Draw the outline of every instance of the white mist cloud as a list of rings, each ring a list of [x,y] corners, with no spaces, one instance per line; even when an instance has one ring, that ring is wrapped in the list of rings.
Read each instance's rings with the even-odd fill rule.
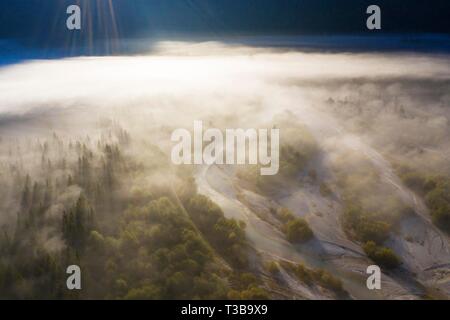
[[[58,125],[65,131],[70,127],[80,130],[86,128],[93,121],[102,117],[116,117],[129,128],[170,127],[191,128],[193,120],[203,120],[207,125],[251,128],[271,120],[273,115],[289,110],[306,123],[325,145],[328,139],[334,144],[338,141],[344,145],[346,131],[355,132],[380,148],[396,150],[400,147],[417,144],[428,147],[450,149],[445,138],[449,134],[450,72],[450,57],[443,55],[428,55],[389,53],[367,54],[309,53],[287,50],[254,48],[241,46],[231,46],[213,42],[195,43],[161,42],[147,56],[87,57],[42,61],[31,61],[6,67],[0,69],[0,121],[0,129],[13,117],[17,122],[37,116],[42,127],[53,128]],[[162,143],[169,142],[170,132],[159,131],[154,133]],[[26,132],[31,126],[22,126]]]
[[[450,79],[449,57],[385,54],[387,55],[304,53],[257,49],[245,47],[230,47],[215,43],[205,43],[197,45],[178,43],[161,43],[153,55],[120,57],[90,57],[45,61],[33,61],[7,67],[0,69],[0,113],[20,113],[44,106],[59,107],[76,106],[99,107],[136,106],[156,103],[165,109],[167,102],[178,102],[178,99],[188,104],[196,103],[203,110],[215,107],[224,107],[221,103],[217,103],[213,98],[240,97],[248,100],[257,99],[270,99],[274,95],[285,95],[290,86],[285,81],[329,81],[335,79],[371,79],[388,77],[446,79]],[[229,107],[238,110],[242,106],[234,105]],[[181,110],[185,110],[184,106],[180,105]]]

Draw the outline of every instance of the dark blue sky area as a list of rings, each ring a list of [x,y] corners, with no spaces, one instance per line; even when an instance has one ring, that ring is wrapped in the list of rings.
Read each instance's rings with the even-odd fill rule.
[[[287,0],[110,0],[114,8],[116,24],[123,37],[129,37],[169,32],[177,33],[226,34],[256,34],[279,33],[285,34],[350,33],[366,32],[365,25],[365,10],[369,4],[377,4],[382,8],[383,28],[382,32],[391,33],[450,33],[450,1],[445,0]],[[67,32],[64,28],[66,15],[65,10],[69,4],[79,3],[86,16],[92,17],[92,30],[95,37],[103,37],[112,22],[107,0],[1,0],[0,5],[0,37],[32,39],[53,37],[55,41],[66,36]]]
[[[430,46],[445,46],[446,36],[450,35],[450,0],[282,0],[82,0],[0,0],[0,53],[5,57],[5,50],[15,51],[4,44],[13,42],[29,48],[70,48],[75,51],[102,42],[114,43],[111,39],[123,40],[137,38],[159,38],[179,36],[186,37],[232,37],[303,36],[329,36],[332,41],[339,41],[338,35],[379,36],[405,34],[409,35],[405,43],[411,40],[411,34],[441,34],[439,38],[433,37]],[[382,10],[382,31],[369,32],[366,28],[366,7],[371,4],[378,4]],[[66,9],[69,4],[79,4],[82,9],[82,30],[74,32],[66,29],[65,24],[67,16]],[[420,47],[428,47],[422,42]]]

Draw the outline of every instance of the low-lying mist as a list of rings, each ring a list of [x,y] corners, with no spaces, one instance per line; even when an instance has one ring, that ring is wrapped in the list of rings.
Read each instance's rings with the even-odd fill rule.
[[[255,228],[230,220],[222,229],[234,235],[228,250],[220,247],[221,239],[207,233],[213,228],[195,214],[205,211],[216,219],[224,214],[219,207],[198,195],[193,168],[173,168],[170,162],[171,134],[176,127],[192,130],[194,120],[201,120],[208,128],[280,128],[281,168],[279,177],[263,179],[247,168],[240,168],[232,179],[239,188],[256,193],[275,203],[298,201],[292,195],[308,184],[311,197],[339,203],[335,214],[343,216],[341,223],[346,237],[358,245],[371,260],[379,259],[379,252],[388,253],[388,267],[397,267],[401,257],[409,270],[420,272],[414,263],[407,260],[415,252],[401,251],[398,259],[382,245],[398,246],[394,232],[411,212],[421,213],[445,231],[450,225],[448,215],[442,207],[450,172],[450,56],[405,53],[352,53],[302,52],[288,49],[235,46],[213,42],[197,43],[161,42],[146,55],[101,57],[87,57],[29,61],[0,68],[0,226],[5,227],[4,246],[11,256],[0,261],[6,265],[18,263],[25,254],[9,243],[33,244],[57,255],[66,248],[87,252],[84,262],[95,275],[98,249],[107,257],[109,250],[120,252],[108,265],[110,274],[141,272],[142,278],[130,277],[128,285],[114,278],[112,298],[144,296],[192,298],[200,289],[191,285],[185,285],[195,291],[191,296],[172,292],[163,275],[148,287],[145,277],[161,260],[141,248],[175,243],[172,234],[183,234],[180,244],[188,243],[199,229],[208,242],[233,268],[242,270],[247,263],[244,229],[250,239]],[[256,216],[283,233],[289,224],[306,224],[278,205]],[[72,213],[82,212],[91,233],[83,235],[83,242],[72,235],[80,231],[71,225]],[[21,286],[6,286],[10,296],[31,297],[34,280]],[[200,297],[225,297],[222,280],[205,278],[218,286]],[[202,278],[212,263],[221,272],[215,262],[202,256],[208,267],[197,269],[184,260],[183,270],[192,267]],[[318,223],[307,229],[309,239],[328,230]],[[139,254],[134,265],[123,263],[123,255]],[[180,207],[191,217],[189,221],[178,221]],[[104,297],[104,289],[97,287],[88,297]],[[240,295],[245,298],[253,288],[250,284]],[[423,201],[432,213],[418,210]],[[163,230],[165,218],[175,225]],[[340,282],[333,289],[343,295]],[[201,245],[202,254],[211,250]],[[26,237],[24,230],[36,230]],[[246,204],[243,194],[238,200]],[[298,237],[286,235],[289,241]],[[210,183],[221,184],[218,178]],[[28,255],[36,256],[37,249]],[[153,220],[145,219],[147,213]]]
[[[416,136],[426,143],[438,143],[447,133],[450,69],[448,56],[426,56],[402,53],[376,54],[349,54],[303,53],[293,51],[223,45],[219,43],[163,43],[147,55],[120,57],[87,57],[42,61],[32,61],[0,68],[0,122],[2,129],[25,122],[29,124],[37,118],[48,128],[60,126],[62,130],[75,129],[85,130],[89,122],[100,117],[118,117],[122,122],[137,121],[129,124],[131,128],[168,125],[190,127],[194,119],[205,120],[210,118],[217,127],[226,124],[233,127],[252,127],[278,113],[291,110],[307,121],[313,120],[306,114],[313,110],[324,110],[328,113],[334,113],[350,129],[371,129],[380,142],[411,144]],[[74,113],[80,116],[78,120],[73,119]],[[70,117],[69,124],[63,121]]]
[[[417,170],[435,173],[449,173],[450,146],[448,142],[450,109],[450,60],[449,56],[399,53],[371,54],[306,53],[288,50],[227,45],[215,42],[196,43],[160,42],[147,55],[106,57],[84,57],[55,60],[30,61],[0,69],[0,133],[5,137],[36,139],[54,134],[69,139],[98,134],[104,122],[115,121],[142,141],[155,144],[167,151],[171,147],[170,134],[174,128],[192,129],[193,120],[202,120],[208,127],[227,128],[254,128],[278,125],[275,115],[284,114],[295,118],[309,129],[331,160],[349,148],[363,154],[361,144],[367,143],[399,165],[406,161]],[[28,160],[24,155],[23,163],[27,167]]]
[[[235,46],[213,42],[197,43],[161,42],[146,55],[106,57],[84,57],[55,60],[37,60],[0,68],[0,132],[3,137],[33,139],[56,134],[66,140],[98,134],[104,122],[115,121],[142,141],[155,144],[167,151],[170,147],[170,133],[175,128],[192,129],[193,120],[202,120],[208,127],[227,128],[257,128],[263,126],[277,126],[275,115],[283,114],[296,118],[308,128],[321,146],[325,154],[332,159],[347,149],[367,154],[366,146],[372,146],[395,164],[401,166],[406,162],[417,170],[435,174],[449,174],[450,145],[448,141],[450,109],[450,57],[443,55],[425,55],[401,53],[371,54],[305,53],[292,50]],[[24,166],[29,162],[24,155]]]

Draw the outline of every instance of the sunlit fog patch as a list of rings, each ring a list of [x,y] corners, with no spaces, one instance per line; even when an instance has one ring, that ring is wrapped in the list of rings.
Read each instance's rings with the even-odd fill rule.
[[[383,148],[421,144],[434,148],[443,143],[448,132],[448,114],[450,70],[448,57],[400,53],[370,54],[306,53],[288,50],[234,46],[213,42],[197,43],[161,42],[148,54],[139,56],[87,57],[42,61],[30,61],[0,69],[0,105],[1,129],[5,132],[12,128],[32,132],[34,126],[69,131],[69,129],[84,131],[96,126],[96,120],[104,117],[118,120],[131,129],[142,132],[151,127],[167,128],[190,127],[195,120],[209,121],[209,127],[234,127],[249,128],[269,124],[275,114],[290,111],[310,128],[315,136],[324,143],[329,139],[335,140],[349,132],[355,133]]]
[[[114,57],[90,57],[45,61],[33,61],[3,68],[0,72],[0,86],[1,112],[23,113],[38,106],[47,105],[54,107],[66,106],[72,103],[89,105],[95,108],[106,106],[110,108],[121,106],[133,108],[142,106],[156,108],[155,103],[163,105],[168,101],[176,103],[178,108],[182,108],[186,105],[200,111],[205,111],[218,105],[217,98],[229,96],[247,99],[269,99],[283,87],[288,90],[290,86],[286,85],[286,80],[294,81],[328,81],[336,79],[373,79],[390,77],[394,78],[449,79],[448,59],[444,57],[428,57],[388,54],[389,55],[299,53],[237,47],[228,47],[214,43],[196,45],[179,43],[162,43],[153,54],[142,56]],[[235,110],[243,107],[239,105],[219,105],[218,108],[229,107]],[[378,92],[375,87],[364,90],[368,94]],[[183,103],[169,99],[184,99]]]
[[[290,50],[225,45],[217,42],[193,43],[161,42],[145,55],[106,57],[86,57],[41,61],[30,61],[0,69],[0,129],[5,133],[35,134],[43,130],[58,130],[67,134],[85,134],[98,126],[99,119],[108,118],[118,121],[128,129],[138,132],[144,139],[158,138],[161,145],[169,148],[171,128],[191,127],[194,120],[206,121],[208,127],[227,128],[257,128],[263,126],[277,126],[273,121],[275,115],[288,111],[306,125],[322,145],[345,145],[349,134],[355,134],[380,149],[395,152],[404,149],[403,154],[418,146],[423,148],[415,152],[448,148],[445,137],[449,134],[449,105],[450,58],[444,55],[424,55],[400,53],[377,54],[327,53],[307,53]],[[151,127],[154,131],[150,138],[147,132]]]

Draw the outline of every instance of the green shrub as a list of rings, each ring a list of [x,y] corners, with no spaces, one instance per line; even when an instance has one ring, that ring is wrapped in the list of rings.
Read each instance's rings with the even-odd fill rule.
[[[266,265],[266,270],[273,275],[279,274],[280,270],[277,262],[273,261],[272,261]]]
[[[432,219],[433,223],[437,225],[440,228],[450,234],[450,182],[446,181],[437,184],[435,189],[427,193],[426,198],[425,196],[427,206],[430,208],[430,212]]]
[[[308,285],[317,284],[334,292],[339,295],[345,294],[346,293],[341,280],[333,275],[329,272],[325,270],[321,269],[309,269],[302,264],[295,265],[291,263],[285,263],[282,265],[295,274],[296,277],[302,282]]]
[[[244,267],[248,264],[246,252],[248,247],[245,232],[245,223],[232,219],[225,218],[222,209],[207,197],[202,195],[196,195],[190,199],[187,206],[187,210],[191,218],[197,227],[217,251],[228,261],[237,267]]]
[[[335,277],[330,273],[329,272],[322,269],[318,269],[313,271],[312,270],[313,276],[313,278],[318,282],[324,287],[329,289],[335,292],[339,293],[344,291],[343,287],[342,282],[341,280]]]
[[[430,177],[415,171],[411,168],[403,167],[399,169],[402,181],[409,187],[420,194],[425,197],[425,201],[430,210],[430,213],[433,223],[441,229],[450,234],[450,181],[448,177],[438,176]]]
[[[292,220],[291,220],[285,225],[286,235],[288,240],[293,243],[302,243],[307,241],[313,237],[313,233],[308,224],[304,219],[300,218],[296,218]]]
[[[294,214],[287,208],[283,207],[279,209],[278,209],[276,213],[278,218],[284,223],[286,223],[290,221],[291,220],[295,219],[295,218]]]
[[[381,222],[381,218],[375,215],[372,215],[364,211],[360,206],[348,204],[344,212],[343,217],[344,227],[346,231],[350,231],[354,237],[358,240],[363,242],[372,241],[379,244],[384,242],[388,238],[391,226],[388,222],[382,221]]]
[[[380,246],[378,246],[374,241],[368,241],[363,245],[363,249],[367,256],[376,263],[386,268],[391,269],[396,267],[400,265],[400,260],[397,256],[392,249]]]

